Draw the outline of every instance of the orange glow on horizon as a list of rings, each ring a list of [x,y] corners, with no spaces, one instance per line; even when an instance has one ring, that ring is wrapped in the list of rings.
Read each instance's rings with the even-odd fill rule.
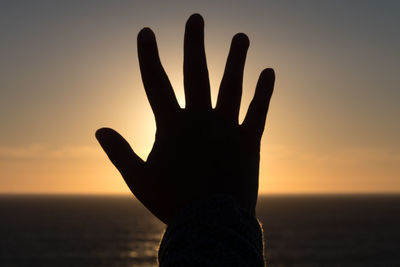
[[[240,120],[244,117],[253,94],[259,74],[266,67],[274,67],[277,77],[261,148],[259,193],[382,192],[400,192],[399,91],[400,77],[398,73],[400,36],[396,32],[400,27],[396,13],[385,6],[384,19],[373,12],[343,11],[343,18],[339,21],[335,15],[323,13],[329,5],[336,6],[334,1],[321,5],[314,3],[313,9],[297,9],[295,5],[262,1],[253,4],[209,2],[206,6],[191,1],[164,9],[154,10],[153,3],[143,3],[139,9],[133,1],[111,9],[108,3],[80,12],[79,4],[68,3],[75,8],[54,8],[54,13],[27,11],[23,5],[0,10],[5,23],[2,42],[0,116],[3,127],[0,136],[0,193],[97,193],[128,194],[129,190],[96,141],[93,133],[100,127],[112,127],[126,138],[138,155],[145,159],[151,150],[156,129],[153,115],[142,85],[136,52],[136,34],[144,25],[153,28],[157,37],[161,60],[173,86],[180,105],[184,108],[183,71],[183,33],[185,20],[193,11],[203,13],[205,20],[205,35],[207,59],[210,77],[212,102],[215,104],[232,36],[238,32],[246,32],[251,40],[245,68]],[[370,23],[370,27],[360,28],[359,22]],[[166,3],[156,1],[162,8]]]

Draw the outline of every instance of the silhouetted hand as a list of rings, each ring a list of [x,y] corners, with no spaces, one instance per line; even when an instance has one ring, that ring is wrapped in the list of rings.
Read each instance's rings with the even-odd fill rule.
[[[113,130],[108,128],[99,129],[96,133],[96,137],[112,162],[118,169],[133,193],[154,215],[167,224],[176,213],[192,201],[216,194],[226,194],[232,196],[242,208],[254,215],[258,191],[259,158],[260,142],[264,128],[270,99],[273,91],[275,77],[273,69],[266,69],[261,73],[254,96],[242,125],[237,124],[242,91],[243,72],[249,41],[245,34],[239,33],[233,37],[230,50],[215,109],[211,105],[209,80],[204,47],[204,22],[200,15],[194,14],[187,21],[184,40],[184,82],[186,105],[184,109],[180,108],[171,85],[159,59],[155,36],[149,28],[142,29],[138,35],[138,54],[142,78],[147,96],[155,116],[157,128],[155,142],[146,162],[137,156],[123,137]]]

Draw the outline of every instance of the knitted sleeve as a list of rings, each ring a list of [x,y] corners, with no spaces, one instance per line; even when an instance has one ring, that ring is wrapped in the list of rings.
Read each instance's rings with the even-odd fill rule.
[[[211,266],[250,266],[261,267],[265,266],[263,252],[263,238],[262,229],[258,220],[252,215],[241,209],[231,197],[219,195],[192,204],[187,207],[178,215],[174,219],[168,226],[161,241],[159,252],[159,263],[161,267],[198,266],[206,267]]]

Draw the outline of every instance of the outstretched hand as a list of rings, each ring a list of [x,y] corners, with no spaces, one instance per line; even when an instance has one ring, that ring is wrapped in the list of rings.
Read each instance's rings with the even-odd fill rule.
[[[210,94],[210,87],[204,47],[204,23],[201,15],[195,14],[187,20],[184,41],[184,81],[186,108],[180,108],[172,87],[159,59],[155,35],[149,28],[142,29],[138,35],[138,54],[141,73],[147,96],[155,116],[157,131],[154,145],[146,161],[137,156],[124,138],[111,128],[101,128],[96,133],[96,137],[112,162],[120,172],[133,194],[157,217],[166,224],[183,208],[193,201],[217,194],[231,195],[242,208],[254,215],[258,191],[259,160],[260,144],[270,100],[273,91],[275,75],[273,69],[266,69],[261,73],[256,87],[255,94],[242,124],[237,124],[241,100],[244,65],[249,42],[248,37],[241,32],[233,37],[228,58],[219,91],[216,107],[212,108]]]

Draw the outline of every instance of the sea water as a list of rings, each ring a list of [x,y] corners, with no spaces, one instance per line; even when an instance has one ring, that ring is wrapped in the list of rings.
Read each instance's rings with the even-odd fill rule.
[[[1,195],[0,200],[0,266],[157,266],[156,260],[158,247],[165,225],[160,222],[135,199],[127,196],[103,196]],[[265,245],[265,256],[269,266],[400,266],[400,195],[333,195],[281,196],[260,196],[257,208],[257,215],[263,224]]]

